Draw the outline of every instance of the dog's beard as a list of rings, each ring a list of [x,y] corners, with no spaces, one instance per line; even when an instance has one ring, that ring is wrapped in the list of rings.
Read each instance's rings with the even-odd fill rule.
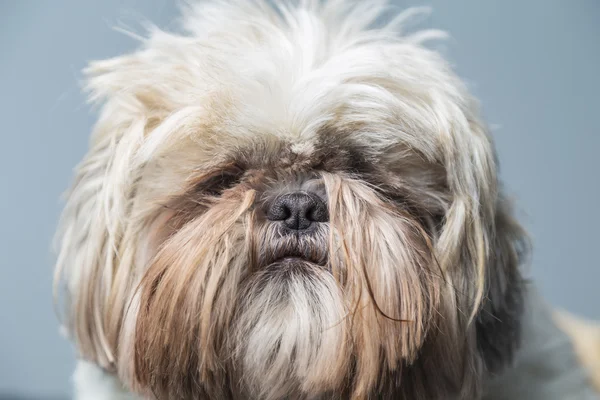
[[[410,364],[415,358],[432,323],[440,298],[440,278],[432,268],[432,251],[428,236],[410,215],[384,201],[363,182],[324,173],[323,180],[329,201],[330,223],[321,226],[307,236],[282,235],[273,224],[257,222],[253,191],[240,189],[226,194],[198,216],[192,218],[166,240],[139,284],[138,307],[131,308],[128,320],[136,320],[123,334],[134,334],[135,340],[123,338],[121,344],[130,343],[132,359],[127,380],[136,390],[152,392],[160,398],[182,393],[190,397],[205,395],[276,399],[295,392],[300,398],[331,392],[365,396],[373,390],[386,372],[400,373],[403,364]]]
[[[332,276],[315,264],[295,259],[277,262],[252,276],[245,286],[238,310],[239,314],[230,337],[235,365],[240,366],[239,377],[254,398],[269,399],[284,398],[292,393],[315,393],[316,387],[321,392],[336,388],[344,377],[349,363],[349,353],[347,331],[344,322],[346,311],[341,291]]]

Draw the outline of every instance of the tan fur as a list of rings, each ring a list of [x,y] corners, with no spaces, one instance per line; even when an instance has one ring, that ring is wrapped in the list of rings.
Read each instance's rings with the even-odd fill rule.
[[[589,372],[592,381],[597,391],[600,392],[600,325],[599,323],[584,319],[566,311],[556,311],[554,317],[560,328],[566,332],[571,337],[576,353],[583,364]]]

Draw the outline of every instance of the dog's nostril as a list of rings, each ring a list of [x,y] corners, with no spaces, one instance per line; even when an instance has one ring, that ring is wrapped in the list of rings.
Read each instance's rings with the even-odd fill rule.
[[[267,216],[269,220],[274,221],[280,221],[288,219],[292,215],[292,211],[289,209],[288,205],[283,202],[275,202],[271,207],[268,212]]]
[[[327,222],[328,218],[327,208],[324,202],[317,196],[312,194],[301,192],[296,192],[279,196],[273,203],[269,209],[267,214],[267,218],[272,221],[282,221],[287,228],[295,230],[304,230],[311,226],[313,222]]]
[[[307,212],[307,218],[312,221],[317,222],[328,222],[328,214],[327,209],[324,203],[319,199],[318,202],[312,205]]]

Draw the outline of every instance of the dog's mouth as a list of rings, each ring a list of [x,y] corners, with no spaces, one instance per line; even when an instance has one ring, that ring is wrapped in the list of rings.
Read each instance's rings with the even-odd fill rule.
[[[309,233],[297,234],[293,234],[276,230],[276,226],[271,225],[272,230],[268,230],[261,235],[259,240],[254,247],[254,265],[260,269],[265,268],[275,263],[287,262],[306,263],[323,267],[327,265],[329,256],[328,245],[328,231],[322,227]]]
[[[314,264],[320,266],[325,266],[327,263],[327,252],[315,246],[277,246],[270,249],[265,249],[260,256],[259,264],[264,267],[277,263],[291,263],[298,262]]]

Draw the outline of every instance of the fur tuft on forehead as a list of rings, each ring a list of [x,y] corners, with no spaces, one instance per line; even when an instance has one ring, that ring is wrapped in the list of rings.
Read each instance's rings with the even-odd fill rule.
[[[207,162],[225,151],[233,151],[241,145],[262,141],[266,148],[273,139],[290,143],[294,152],[310,153],[312,143],[323,126],[334,126],[346,135],[352,132],[353,140],[368,145],[372,152],[379,153],[400,142],[420,150],[429,160],[441,159],[439,140],[452,126],[468,124],[471,116],[463,113],[470,108],[470,100],[459,82],[438,55],[422,46],[423,42],[441,35],[435,30],[402,36],[403,24],[411,17],[426,10],[410,9],[376,28],[372,26],[388,8],[383,1],[369,2],[334,1],[325,3],[310,0],[299,5],[283,2],[274,8],[261,0],[198,2],[188,7],[184,21],[186,36],[153,29],[140,50],[132,54],[92,63],[87,70],[93,100],[109,99],[126,107],[128,115],[144,118],[152,137],[143,143],[140,159],[145,161],[164,146],[184,138],[199,145],[199,154]]]

